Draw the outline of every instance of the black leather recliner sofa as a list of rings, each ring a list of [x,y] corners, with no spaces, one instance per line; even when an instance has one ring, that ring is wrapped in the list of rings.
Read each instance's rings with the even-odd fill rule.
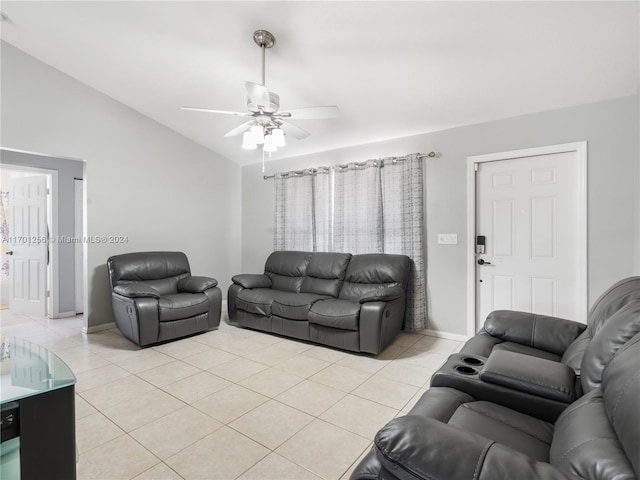
[[[620,347],[640,332],[640,277],[632,277],[617,283],[605,292],[595,303],[590,313],[588,326],[574,322],[518,312],[500,311],[489,315],[485,329],[468,341],[458,354],[451,355],[445,364],[432,377],[430,386],[455,388],[482,400],[495,401],[509,407],[551,422],[571,403],[584,394],[600,386],[603,369]],[[566,348],[564,357],[548,358],[549,350],[560,351],[560,345],[568,343],[563,336],[575,326],[577,331],[583,332]],[[514,344],[512,339],[524,340],[528,331],[529,345]],[[501,333],[499,338],[489,336],[488,331]],[[494,348],[477,349],[478,345]],[[554,337],[554,324],[559,333]],[[497,329],[498,321],[502,326]]]
[[[463,346],[460,352],[487,357],[494,351],[500,350],[514,352],[567,364],[579,375],[583,355],[591,340],[601,329],[606,328],[606,323],[628,304],[640,300],[640,277],[636,276],[624,279],[614,284],[595,301],[589,312],[586,324],[569,320],[523,312],[503,310],[493,312],[487,317],[483,329]]]
[[[467,465],[457,465],[458,459],[466,459],[464,452],[484,443],[486,450],[476,458],[475,478],[524,478],[528,479],[581,478],[593,480],[620,478],[637,479],[640,453],[640,410],[638,406],[640,363],[640,277],[631,277],[615,284],[596,301],[589,314],[589,324],[585,326],[562,320],[528,314],[513,312],[514,325],[508,325],[508,311],[499,312],[504,332],[497,339],[488,333],[494,329],[490,325],[469,341],[460,353],[451,355],[442,368],[432,376],[431,386],[406,417],[390,423],[378,433],[375,447],[357,467],[352,478],[407,478],[448,479],[467,478]],[[568,357],[579,362],[576,368],[563,363],[560,356],[549,356],[549,345],[554,344],[554,325],[558,328],[560,341],[573,350]],[[567,330],[576,330],[573,343],[567,341]],[[449,443],[461,440],[461,449]],[[523,343],[510,344],[516,338]],[[606,400],[619,395],[615,402]],[[444,445],[437,444],[441,435]],[[611,373],[617,363],[617,373]]]
[[[424,394],[408,415],[392,420],[377,433],[373,448],[354,470],[351,479],[496,480],[524,479],[529,480],[637,480],[640,468],[640,332],[618,350],[603,369],[601,385],[572,403],[553,424],[505,407],[498,403],[478,400],[469,394],[447,387],[433,387]]]
[[[405,294],[410,268],[410,259],[405,255],[375,254],[352,255],[347,253],[276,251],[271,254],[266,261],[264,274],[243,274],[234,276],[228,292],[228,309],[230,322],[236,325],[279,334],[357,352],[380,353],[393,341],[402,328],[405,310]]]
[[[217,327],[220,321],[222,297],[217,280],[209,277],[192,276],[188,260],[183,252],[140,252],[120,255],[110,257],[107,263],[112,294],[112,304],[116,325],[123,335],[141,347],[205,331]]]

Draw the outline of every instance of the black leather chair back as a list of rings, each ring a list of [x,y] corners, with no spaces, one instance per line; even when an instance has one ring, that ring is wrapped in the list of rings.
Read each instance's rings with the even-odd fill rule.
[[[404,255],[382,254],[362,254],[360,255],[353,255],[349,263],[339,298],[350,300],[358,300],[365,297],[374,295],[380,286],[398,285],[406,291],[407,287],[410,269],[410,258]]]
[[[585,392],[589,391],[599,384],[602,369],[607,359],[611,357],[623,343],[634,335],[633,331],[637,326],[639,319],[631,312],[624,307],[640,302],[640,276],[623,279],[612,286],[597,299],[590,311],[586,329],[569,346],[562,356],[561,361],[589,380],[582,385]],[[615,320],[616,325],[605,328],[611,319]],[[591,343],[598,337],[600,343],[592,348]],[[585,361],[586,350],[591,349],[591,353]],[[595,357],[596,362],[590,362],[589,359],[593,360]],[[599,349],[601,353],[594,356]]]
[[[186,255],[182,252],[140,252],[113,256],[107,261],[111,288],[121,283],[142,282],[154,288],[162,295],[177,292],[177,284],[180,279],[190,275],[190,267]]]
[[[603,371],[601,388],[596,388],[569,406],[560,416],[555,424],[553,438],[549,453],[550,463],[560,470],[587,479],[635,479],[640,471],[640,409],[637,402],[640,397],[640,333],[625,344],[610,361]]]

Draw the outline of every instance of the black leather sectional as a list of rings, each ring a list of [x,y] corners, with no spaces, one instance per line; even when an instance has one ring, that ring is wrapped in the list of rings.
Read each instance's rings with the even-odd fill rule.
[[[402,328],[405,310],[405,294],[411,263],[407,256],[384,254],[353,255],[346,253],[276,251],[266,259],[264,274],[243,274],[234,276],[228,292],[228,309],[230,322],[236,325],[279,334],[356,352],[379,353],[393,341]]]
[[[452,355],[432,379],[430,388],[406,416],[394,419],[381,429],[375,437],[373,448],[354,470],[351,479],[427,479],[431,480],[584,479],[637,479],[640,472],[640,277],[631,277],[615,284],[597,300],[590,311],[587,325],[560,319],[518,312],[500,311],[489,316],[483,330],[465,344],[460,353]]]

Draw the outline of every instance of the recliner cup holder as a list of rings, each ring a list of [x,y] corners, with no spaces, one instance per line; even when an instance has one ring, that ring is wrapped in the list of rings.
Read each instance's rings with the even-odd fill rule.
[[[454,365],[454,370],[459,373],[465,375],[473,375],[478,374],[478,370],[475,368],[469,366],[463,365]]]
[[[463,357],[462,360],[465,364],[470,365],[476,366],[480,366],[484,364],[484,361],[480,359],[473,357]]]

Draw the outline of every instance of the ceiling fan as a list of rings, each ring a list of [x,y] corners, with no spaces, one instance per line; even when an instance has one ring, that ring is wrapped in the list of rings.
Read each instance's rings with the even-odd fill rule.
[[[247,97],[247,112],[239,112],[182,106],[182,110],[186,110],[249,117],[249,120],[226,133],[224,137],[231,137],[244,133],[243,140],[243,148],[250,149],[256,149],[258,144],[263,144],[263,151],[270,152],[276,151],[278,146],[285,146],[284,135],[290,135],[297,139],[303,139],[311,134],[307,131],[289,122],[288,119],[320,119],[335,118],[341,114],[337,106],[318,106],[292,109],[280,112],[280,96],[268,90],[265,85],[265,52],[275,44],[275,37],[269,32],[265,30],[256,30],[253,35],[254,42],[262,49],[262,83],[258,84],[249,81],[245,82]]]

